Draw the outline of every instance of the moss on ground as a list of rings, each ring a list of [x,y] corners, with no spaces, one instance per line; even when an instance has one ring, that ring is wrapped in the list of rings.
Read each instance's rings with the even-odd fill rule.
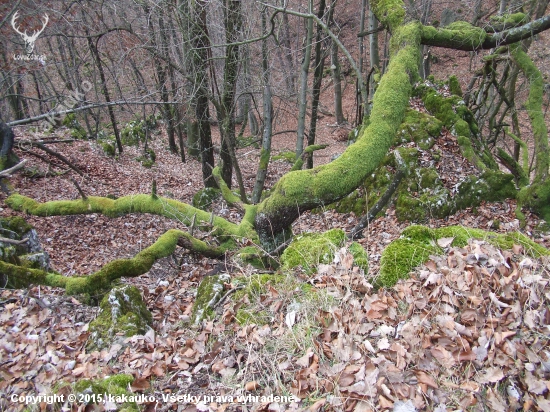
[[[526,253],[533,257],[550,256],[550,251],[518,232],[503,234],[477,229],[472,229],[460,226],[451,226],[435,229],[431,229],[424,226],[413,225],[404,230],[400,238],[392,242],[382,253],[380,273],[376,281],[376,286],[391,287],[400,279],[407,278],[410,272],[416,267],[426,262],[431,254],[439,254],[444,251],[437,245],[437,240],[443,238],[453,238],[452,246],[462,247],[466,245],[469,239],[480,239],[502,249],[511,249],[514,244],[522,245]]]
[[[139,334],[144,334],[152,324],[152,315],[148,310],[144,302],[140,292],[136,287],[128,285],[114,287],[103,299],[100,306],[101,310],[97,318],[90,323],[89,330],[91,333],[87,346],[88,351],[108,349],[122,338],[128,337]]]
[[[323,233],[310,233],[296,236],[288,247],[286,248],[281,257],[282,269],[289,269],[301,266],[307,274],[312,274],[320,263],[328,264],[333,261],[336,251],[344,244],[346,237],[344,231],[340,229],[333,229]]]
[[[268,255],[265,254],[263,250],[258,247],[254,246],[247,246],[240,249],[235,255],[237,260],[245,264],[249,264],[255,268],[259,269],[263,269],[278,268],[279,265],[277,261]]]

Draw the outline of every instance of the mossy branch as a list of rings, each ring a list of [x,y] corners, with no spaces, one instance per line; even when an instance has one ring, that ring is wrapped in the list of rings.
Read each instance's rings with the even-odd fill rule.
[[[550,15],[523,25],[507,30],[498,33],[490,34],[483,29],[472,25],[466,22],[455,22],[444,28],[436,28],[432,26],[422,26],[422,44],[432,46],[447,48],[451,48],[457,50],[472,51],[495,48],[495,47],[509,45],[531,37],[550,28]]]
[[[149,213],[183,221],[184,224],[189,224],[195,214],[197,222],[208,223],[211,219],[211,214],[207,212],[193,207],[185,203],[171,199],[144,194],[124,196],[115,200],[102,197],[88,196],[86,200],[63,200],[41,203],[20,194],[14,194],[6,199],[6,204],[13,209],[38,216],[54,216],[99,213],[111,217],[116,217],[131,213]],[[217,234],[257,238],[251,223],[254,217],[255,210],[247,210],[242,223],[237,225],[217,216],[212,220]]]
[[[66,277],[60,274],[36,269],[31,269],[0,261],[0,272],[7,276],[8,280],[7,285],[13,288],[25,288],[31,285],[43,285],[64,288],[69,295],[86,293],[92,295],[105,292],[111,287],[112,282],[123,277],[137,277],[147,272],[157,260],[171,255],[175,251],[177,244],[193,251],[212,257],[219,257],[224,255],[225,251],[224,247],[213,247],[200,240],[194,238],[187,233],[179,230],[169,230],[160,236],[154,244],[143,250],[131,259],[120,259],[109,262],[98,271],[90,275]]]

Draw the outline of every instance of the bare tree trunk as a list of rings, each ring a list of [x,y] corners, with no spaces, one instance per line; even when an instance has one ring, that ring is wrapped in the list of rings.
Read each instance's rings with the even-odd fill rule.
[[[370,64],[370,70],[381,71],[380,62],[378,40],[378,33],[376,30],[378,26],[378,21],[372,10],[372,8],[369,4],[368,30],[370,31],[369,38]],[[369,89],[369,96],[373,96],[375,89],[375,83],[374,78],[371,78],[370,84],[368,85]]]
[[[197,120],[197,124],[202,167],[203,180],[206,187],[218,187],[216,182],[212,174],[212,169],[214,166],[214,155],[209,117],[210,117],[209,108],[208,87],[208,59],[210,44],[206,22],[206,10],[208,3],[204,0],[197,0],[193,5],[190,17],[191,31],[191,45],[192,49],[190,51],[193,68],[193,79],[195,94],[195,115]]]
[[[306,34],[304,55],[301,67],[300,82],[300,92],[298,102],[298,107],[299,111],[298,118],[296,148],[296,159],[298,159],[302,154],[304,147],[305,123],[307,104],[307,98],[309,66],[310,65],[312,45],[313,31],[313,18],[307,18],[307,30]],[[308,13],[313,14],[313,0],[309,0]]]
[[[341,66],[338,57],[338,46],[335,41],[331,41],[331,70],[333,83],[334,97],[334,103],[335,115],[337,124],[343,124],[345,121],[342,104],[341,70]],[[362,74],[363,71],[362,67],[363,63],[363,37],[360,37],[360,52],[359,69]],[[333,14],[331,11],[329,23],[331,26],[333,22]],[[331,4],[331,8],[334,8],[336,4],[336,0]],[[362,15],[364,18],[364,10],[362,10]],[[364,4],[367,0],[363,0]]]
[[[262,147],[259,164],[252,196],[252,203],[256,204],[260,202],[262,192],[264,187],[271,151],[272,127],[272,98],[270,84],[270,73],[269,60],[268,39],[262,39],[262,79],[264,87],[263,100],[263,110],[264,126],[262,142]],[[262,9],[262,31],[264,34],[267,30],[267,8]]]
[[[322,45],[322,41],[323,29],[318,25],[316,36],[315,50],[313,91],[312,102],[312,107],[309,132],[307,140],[308,140],[308,146],[315,143],[318,115],[318,111],[324,66],[324,62],[326,57],[326,50],[323,50]],[[320,0],[318,14],[318,18],[320,19],[324,16],[326,4],[325,0]],[[310,169],[313,168],[313,152],[308,154],[306,164],[306,168]],[[329,12],[332,16],[334,5],[330,8]]]

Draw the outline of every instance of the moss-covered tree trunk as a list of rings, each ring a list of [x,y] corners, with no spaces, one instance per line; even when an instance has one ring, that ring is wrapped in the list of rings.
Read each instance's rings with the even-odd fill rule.
[[[331,163],[307,170],[291,172],[281,178],[272,191],[271,196],[259,205],[254,225],[262,242],[269,251],[286,239],[291,224],[303,211],[329,204],[344,197],[356,189],[379,164],[389,149],[392,141],[404,116],[412,89],[411,82],[418,78],[418,66],[420,39],[420,26],[417,22],[403,25],[405,12],[401,1],[393,1],[378,5],[380,20],[391,28],[394,34],[392,40],[392,54],[387,73],[382,77],[379,87],[374,97],[369,126],[365,128],[355,144],[351,146],[339,157]],[[376,3],[372,6],[377,13]]]

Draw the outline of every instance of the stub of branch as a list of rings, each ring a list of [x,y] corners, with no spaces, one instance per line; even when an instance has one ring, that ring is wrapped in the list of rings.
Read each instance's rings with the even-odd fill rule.
[[[75,186],[83,200],[85,201],[88,199],[86,195],[81,188],[76,180],[72,178],[70,178],[70,180]]]

